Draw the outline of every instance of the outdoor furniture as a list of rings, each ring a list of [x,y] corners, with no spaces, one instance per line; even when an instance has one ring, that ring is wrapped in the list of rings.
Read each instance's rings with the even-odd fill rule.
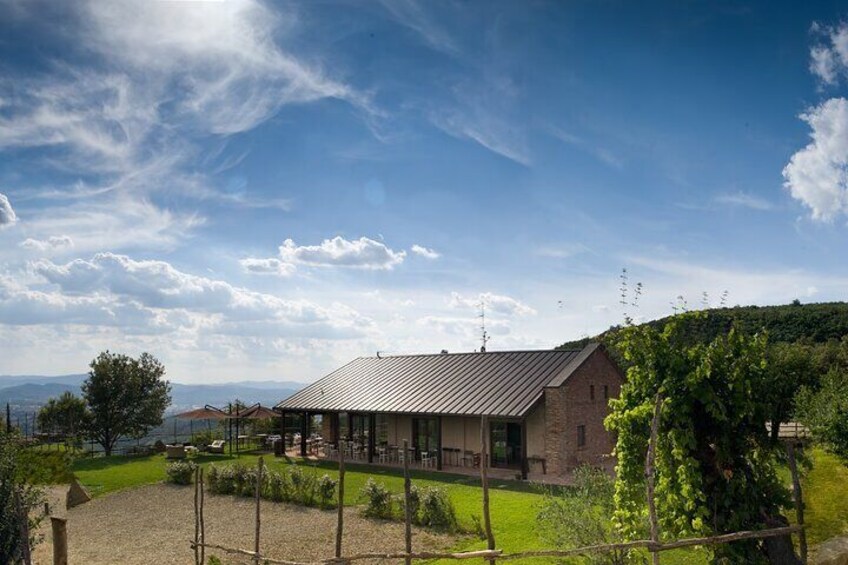
[[[387,463],[389,459],[388,447],[384,446],[380,446],[377,448],[378,460],[381,463]]]
[[[166,459],[185,459],[187,454],[184,445],[166,445]]]
[[[214,440],[211,445],[208,446],[207,451],[214,454],[224,454],[224,448],[227,441],[219,439],[220,440]]]
[[[465,467],[470,466],[474,466],[474,462],[475,460],[473,451],[469,450],[465,450],[462,459],[462,466]]]
[[[436,457],[434,452],[425,451],[421,453],[421,464],[422,468],[434,467],[436,463]]]
[[[195,456],[199,453],[199,448],[195,446],[189,445],[188,445],[183,448],[187,456]]]

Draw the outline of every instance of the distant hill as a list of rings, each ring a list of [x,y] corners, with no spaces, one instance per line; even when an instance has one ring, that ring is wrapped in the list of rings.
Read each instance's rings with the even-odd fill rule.
[[[238,399],[249,405],[257,403],[267,406],[273,406],[305,385],[301,383],[282,381],[245,381],[218,384],[202,385],[185,384],[172,382],[172,402],[167,413],[181,412],[208,404],[224,408],[228,402]],[[51,398],[68,391],[80,395],[80,387],[87,374],[51,377],[37,376],[0,376],[0,406],[4,407],[8,401],[14,415],[35,412]]]
[[[754,333],[765,329],[768,333],[771,342],[793,342],[804,340],[813,343],[823,343],[832,339],[840,339],[848,335],[848,303],[843,302],[805,304],[796,303],[776,306],[746,306],[705,310],[708,316],[701,318],[687,318],[685,331],[690,343],[707,342],[712,341],[716,336],[727,333],[734,324],[746,333]],[[599,341],[609,344],[620,329],[617,325],[594,337],[570,341],[561,345],[556,349],[571,349],[580,348],[590,341]],[[669,321],[670,317],[666,317],[645,323],[660,329]]]

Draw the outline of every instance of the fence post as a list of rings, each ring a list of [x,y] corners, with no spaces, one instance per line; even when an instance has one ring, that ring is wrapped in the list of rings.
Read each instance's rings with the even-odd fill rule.
[[[409,472],[409,463],[408,440],[403,440],[403,452],[404,492],[405,546],[405,551],[408,556],[412,551],[412,532],[411,525],[412,521],[411,510],[411,482]],[[405,557],[405,565],[411,565],[412,559],[409,557]]]
[[[256,507],[255,526],[254,560],[257,565],[260,563],[260,529],[261,519],[260,515],[261,501],[261,492],[263,469],[263,459],[260,455],[258,459],[255,492],[255,503]]]
[[[200,561],[202,565],[205,561],[205,535],[204,512],[204,470],[202,467],[199,469],[200,489],[199,518],[200,520],[200,540],[201,544],[200,553]]]
[[[646,457],[645,470],[648,508],[649,512],[651,541],[655,545],[648,550],[651,552],[653,565],[659,565],[660,561],[660,554],[656,547],[659,543],[659,531],[658,520],[654,496],[655,484],[655,453],[662,400],[660,393],[656,394],[653,417],[651,425],[651,433]]]
[[[68,553],[67,536],[66,519],[55,517],[51,517],[51,523],[53,542],[53,565],[68,565]]]
[[[200,469],[199,467],[195,469],[194,478],[195,482],[194,487],[194,516],[195,520],[194,547],[194,553],[195,565],[201,565],[199,553],[200,548],[198,547],[199,539],[199,485]]]
[[[338,454],[339,460],[339,475],[338,496],[337,525],[335,549],[335,556],[338,560],[342,555],[343,529],[344,514],[343,510],[344,504],[344,491],[345,469],[345,458],[344,449],[340,441],[339,444]]]
[[[487,539],[487,546],[489,550],[495,550],[495,541],[491,526],[489,506],[489,495],[487,469],[488,463],[488,445],[487,441],[488,421],[488,416],[481,416],[481,446],[480,465],[481,483],[483,494],[483,512],[484,526]],[[494,565],[496,559],[490,558],[490,563]]]
[[[799,533],[799,550],[802,563],[807,564],[807,546],[806,533],[804,527],[804,507],[800,482],[795,455],[795,449],[794,440],[787,441],[787,449],[788,461],[792,477],[793,491],[793,495],[796,512],[796,520],[798,525],[803,527]]]

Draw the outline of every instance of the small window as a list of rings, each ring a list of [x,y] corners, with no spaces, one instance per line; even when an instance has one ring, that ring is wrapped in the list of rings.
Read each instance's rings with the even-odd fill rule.
[[[590,385],[590,400],[594,401],[595,399],[595,389],[594,385]]]
[[[605,400],[609,399],[609,389],[608,385],[604,385],[603,388],[604,398]]]
[[[577,428],[577,447],[585,447],[586,443],[586,432],[585,425],[579,425]]]

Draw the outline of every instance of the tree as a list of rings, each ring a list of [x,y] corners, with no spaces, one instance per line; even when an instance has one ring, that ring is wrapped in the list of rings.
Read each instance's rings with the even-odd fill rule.
[[[787,523],[780,510],[789,504],[789,493],[776,474],[779,453],[765,430],[773,409],[769,402],[765,335],[747,336],[734,329],[707,344],[689,342],[683,330],[690,318],[704,315],[692,313],[675,316],[660,330],[648,325],[623,329],[617,345],[629,366],[620,397],[611,401],[612,412],[605,423],[616,436],[617,470],[614,519],[627,537],[637,536],[646,516],[644,468],[655,398],[659,394],[663,400],[655,461],[656,477],[655,497],[661,532],[666,536],[705,535],[777,526]],[[777,559],[772,553],[777,544],[745,541],[714,547],[714,561],[759,563]]]
[[[614,497],[615,485],[614,480],[606,471],[582,465],[574,471],[572,486],[561,488],[553,487],[545,493],[537,518],[541,536],[544,540],[560,549],[569,549],[597,545],[617,543],[625,541],[620,532],[609,518],[615,510]],[[608,552],[599,552],[589,555],[585,558],[594,565],[625,565],[644,561],[631,550],[617,550]]]
[[[51,398],[39,411],[37,416],[39,428],[43,431],[73,439],[78,437],[87,427],[89,416],[85,401],[67,390],[57,398]]]
[[[21,458],[23,451],[15,434],[10,431],[3,431],[0,435],[0,563],[18,564],[23,562],[27,548],[32,548],[38,540],[35,533],[43,517],[39,512],[28,512],[43,502],[43,491],[33,485],[31,473]]]
[[[817,391],[805,386],[799,393],[796,400],[799,418],[811,431],[815,440],[828,451],[838,456],[848,466],[848,372],[837,367],[832,367],[822,380],[821,386]]]
[[[815,346],[798,343],[788,344],[786,342],[769,345],[767,354],[768,364],[766,372],[768,400],[771,408],[770,418],[771,426],[770,440],[776,445],[778,441],[778,435],[781,423],[789,422],[794,414],[795,396],[802,387],[813,387],[817,385],[820,375],[813,354]]]
[[[83,396],[91,414],[89,424],[89,436],[103,447],[106,456],[111,455],[115,442],[124,437],[141,437],[154,427],[161,425],[164,412],[170,402],[170,384],[162,379],[165,372],[164,366],[152,355],[144,352],[137,360],[123,354],[115,354],[105,351],[92,361],[88,378],[82,385]]]

